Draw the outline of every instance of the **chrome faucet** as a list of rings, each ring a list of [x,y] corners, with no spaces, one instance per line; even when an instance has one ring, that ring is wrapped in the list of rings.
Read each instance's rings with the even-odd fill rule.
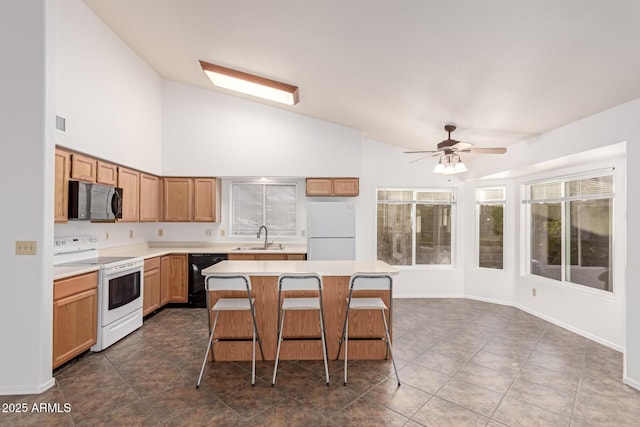
[[[266,226],[262,225],[259,229],[257,234],[257,238],[260,238],[261,236],[262,229],[264,229],[265,233],[265,237],[264,248],[266,249],[268,246],[268,230]]]

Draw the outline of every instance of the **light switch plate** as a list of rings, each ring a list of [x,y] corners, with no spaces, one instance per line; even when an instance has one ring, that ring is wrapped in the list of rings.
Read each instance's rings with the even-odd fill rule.
[[[37,245],[37,241],[16,241],[16,246],[15,255],[36,255]]]

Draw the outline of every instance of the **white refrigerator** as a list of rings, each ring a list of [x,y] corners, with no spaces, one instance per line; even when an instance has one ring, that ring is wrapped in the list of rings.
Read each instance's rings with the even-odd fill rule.
[[[355,202],[309,202],[307,206],[308,226],[308,245],[307,260],[355,260],[355,229],[356,225]]]

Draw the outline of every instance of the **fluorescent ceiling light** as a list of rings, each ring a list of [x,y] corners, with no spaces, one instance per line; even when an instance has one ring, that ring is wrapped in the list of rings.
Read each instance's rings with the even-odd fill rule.
[[[288,105],[294,105],[299,102],[298,87],[235,70],[201,61],[200,64],[205,73],[215,86],[216,86]]]

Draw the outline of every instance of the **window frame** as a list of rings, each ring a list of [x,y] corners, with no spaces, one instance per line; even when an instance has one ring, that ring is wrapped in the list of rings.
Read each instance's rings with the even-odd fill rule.
[[[293,234],[289,235],[284,235],[272,234],[272,230],[269,230],[269,238],[275,237],[281,239],[293,239],[297,237],[298,231],[298,223],[300,215],[299,184],[298,182],[287,180],[280,181],[272,180],[252,180],[232,180],[229,184],[229,208],[230,216],[228,224],[230,232],[228,237],[235,239],[242,239],[251,236],[251,234],[237,234],[234,225],[235,212],[234,195],[234,185],[254,185],[263,187],[263,202],[262,206],[263,214],[263,218],[266,222],[266,205],[264,202],[266,195],[266,186],[293,186],[295,197],[295,217]],[[256,227],[256,234],[258,230]]]
[[[614,166],[590,171],[563,175],[554,175],[522,183],[521,190],[522,218],[524,226],[522,267],[522,274],[532,279],[542,281],[557,286],[600,296],[611,299],[616,295],[617,288],[616,271],[616,240],[615,236],[616,224],[616,172]],[[567,256],[568,247],[567,234],[567,204],[572,201],[585,199],[575,196],[566,196],[566,182],[607,176],[611,176],[613,193],[604,193],[599,199],[611,199],[610,232],[610,250],[611,290],[604,290],[566,280]],[[560,203],[561,232],[561,276],[559,280],[531,273],[532,253],[531,247],[532,241],[531,229],[532,223],[531,204],[536,203],[552,202]],[[532,200],[530,196],[531,186],[538,184],[557,182],[561,183],[561,194],[559,198],[538,199]],[[597,199],[596,197],[587,197],[586,199]]]
[[[506,258],[506,251],[508,243],[506,222],[507,204],[506,196],[507,190],[506,185],[491,185],[489,186],[476,187],[474,191],[475,211],[474,209],[475,217],[474,221],[475,223],[474,260],[474,268],[484,271],[492,271],[498,273],[503,273],[507,271]],[[484,205],[501,205],[503,209],[503,218],[502,231],[503,235],[502,244],[502,268],[500,269],[480,266],[480,208]],[[478,200],[478,191],[481,190],[502,190],[503,194],[503,198],[499,200],[481,201]]]
[[[423,270],[427,269],[440,270],[452,270],[456,268],[457,256],[457,205],[458,201],[457,196],[457,187],[389,187],[385,186],[376,188],[375,212],[376,212],[374,224],[375,230],[375,247],[376,259],[378,260],[378,206],[381,204],[411,204],[411,233],[412,237],[411,248],[411,265],[397,264],[389,264],[399,269],[406,270]],[[448,205],[451,209],[450,219],[451,233],[451,259],[449,264],[416,264],[416,213],[418,204],[439,205]],[[414,194],[411,201],[380,201],[378,198],[378,191],[410,191]],[[451,196],[451,201],[447,202],[430,202],[421,200],[417,200],[416,194],[420,192],[426,192],[449,193]]]

